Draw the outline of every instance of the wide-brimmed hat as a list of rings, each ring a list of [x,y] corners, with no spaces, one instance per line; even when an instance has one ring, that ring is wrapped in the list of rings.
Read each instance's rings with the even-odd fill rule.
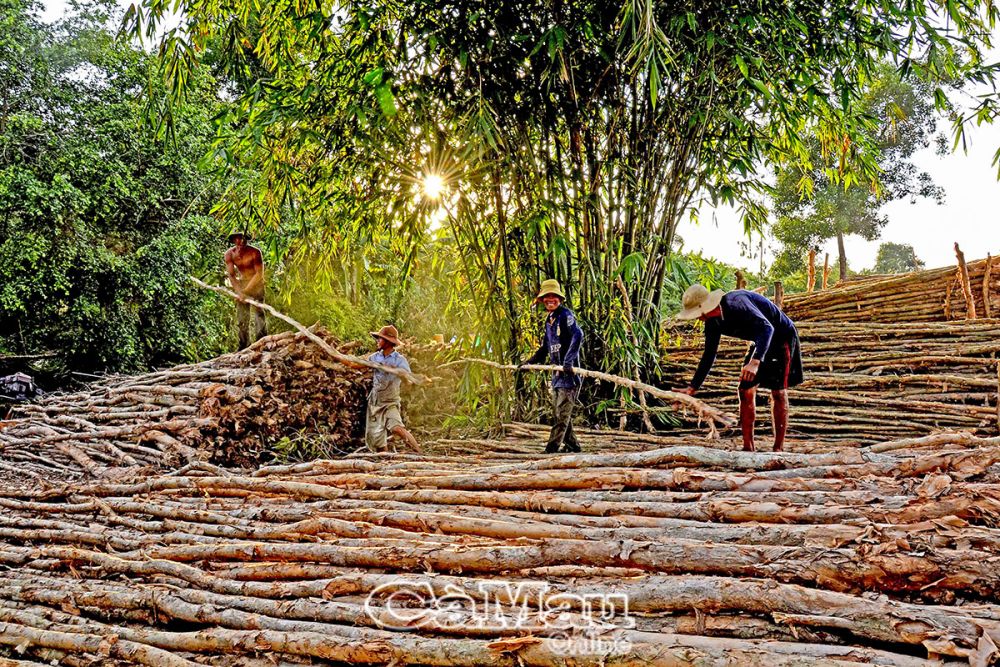
[[[398,333],[397,328],[391,325],[383,326],[378,332],[369,332],[375,338],[382,338],[391,344],[395,347],[400,346],[400,342],[398,339]]]
[[[682,299],[682,309],[676,317],[681,320],[691,320],[711,311],[718,307],[725,292],[720,289],[709,292],[707,288],[700,284],[694,284],[684,292]]]
[[[535,299],[536,302],[541,301],[543,297],[549,294],[553,294],[565,301],[566,297],[561,289],[560,283],[555,279],[548,279],[542,282],[539,292]]]
[[[245,241],[249,241],[252,237],[248,232],[240,230],[235,230],[230,232],[227,239],[231,243],[236,236],[243,237]]]

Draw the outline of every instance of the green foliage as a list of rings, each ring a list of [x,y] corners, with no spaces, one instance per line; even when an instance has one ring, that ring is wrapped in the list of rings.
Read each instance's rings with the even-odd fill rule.
[[[78,13],[50,27],[37,21],[33,3],[4,0],[10,11],[3,14],[0,46],[7,54],[16,41],[31,45],[30,53],[15,57],[32,59],[26,69],[13,72],[3,67],[0,76],[14,81],[6,91],[0,125],[0,333],[4,347],[22,352],[54,350],[69,368],[84,370],[135,370],[171,361],[201,357],[216,350],[224,331],[214,302],[186,288],[186,275],[204,270],[205,257],[218,251],[215,221],[196,214],[195,202],[207,185],[196,164],[209,145],[205,128],[214,108],[209,95],[193,89],[191,105],[178,109],[174,119],[184,138],[168,149],[142,126],[143,107],[137,96],[149,80],[150,58],[120,42],[104,27],[110,18],[102,4],[84,6]]]
[[[881,244],[878,250],[875,264],[873,268],[874,273],[882,274],[905,273],[922,269],[926,266],[923,261],[917,258],[912,245],[890,242],[886,242]]]
[[[809,249],[817,248],[829,239],[838,238],[840,250],[840,276],[847,276],[847,259],[843,249],[843,237],[856,234],[869,241],[877,239],[888,219],[879,212],[882,205],[895,199],[923,197],[941,202],[945,193],[926,172],[919,172],[910,159],[916,151],[929,145],[936,132],[935,93],[938,89],[933,82],[916,79],[903,79],[892,65],[884,62],[874,70],[872,79],[866,82],[858,101],[859,110],[869,117],[877,129],[874,139],[878,154],[876,160],[880,175],[876,188],[866,183],[847,185],[828,178],[829,171],[842,157],[826,152],[819,138],[810,139],[810,157],[804,165],[794,164],[778,170],[776,185],[772,197],[778,217],[771,231],[780,245],[773,270],[777,276],[790,275],[804,269],[804,258]],[[938,141],[939,151],[944,142]]]
[[[337,459],[350,452],[343,449],[330,439],[322,434],[305,432],[292,436],[285,436],[270,445],[269,449],[274,455],[275,462],[281,464],[302,462],[320,459]]]
[[[462,0],[353,0],[336,6],[245,0],[138,0],[125,21],[132,33],[151,38],[177,8],[184,18],[161,44],[161,68],[169,94],[161,100],[159,118],[169,121],[201,64],[209,65],[233,96],[234,104],[217,117],[212,166],[234,178],[214,212],[228,220],[252,220],[290,249],[288,238],[337,249],[327,267],[358,266],[389,274],[369,283],[353,278],[341,293],[395,319],[426,282],[417,276],[425,255],[448,249],[441,294],[448,293],[449,313],[473,312],[478,353],[513,361],[537,340],[540,319],[529,305],[542,278],[559,278],[587,331],[584,364],[620,374],[654,373],[661,321],[687,278],[672,259],[678,226],[688,212],[703,202],[741,206],[748,230],[762,228],[767,212],[759,200],[768,187],[761,166],[794,163],[834,186],[878,188],[882,127],[864,97],[886,60],[935,82],[950,76],[974,78],[988,72],[981,57],[997,13],[993,1],[951,3],[947,27],[928,5],[818,0],[801,3],[702,2],[689,5],[628,0],[619,4],[531,0],[485,3]],[[427,173],[441,176],[448,187],[440,203],[418,191]]]

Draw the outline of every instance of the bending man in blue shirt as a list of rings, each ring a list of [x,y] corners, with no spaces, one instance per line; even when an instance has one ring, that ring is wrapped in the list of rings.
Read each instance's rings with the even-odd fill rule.
[[[798,335],[794,324],[773,302],[756,292],[737,290],[726,293],[721,290],[710,292],[702,285],[692,285],[682,297],[683,310],[676,316],[683,320],[699,319],[705,323],[705,350],[690,386],[677,391],[693,396],[703,383],[715,361],[721,336],[726,335],[753,342],[744,361],[739,383],[740,419],[744,450],[754,451],[755,394],[757,385],[771,390],[774,434],[774,452],[782,450],[788,423],[788,407],[787,388],[800,384],[804,380]]]
[[[557,453],[562,445],[564,451],[577,453],[581,450],[572,426],[572,413],[577,400],[582,380],[572,370],[578,363],[583,333],[574,314],[563,304],[565,297],[557,280],[550,279],[543,282],[535,303],[541,302],[548,313],[544,328],[544,339],[537,351],[524,363],[531,364],[541,364],[548,357],[551,364],[563,367],[563,371],[553,373],[551,386],[554,405],[554,421],[545,453]]]

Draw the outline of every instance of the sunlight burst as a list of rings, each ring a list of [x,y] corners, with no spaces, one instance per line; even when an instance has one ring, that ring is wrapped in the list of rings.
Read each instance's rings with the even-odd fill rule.
[[[444,189],[444,182],[442,177],[436,174],[430,173],[423,176],[422,187],[424,195],[430,199],[435,200],[439,199]]]

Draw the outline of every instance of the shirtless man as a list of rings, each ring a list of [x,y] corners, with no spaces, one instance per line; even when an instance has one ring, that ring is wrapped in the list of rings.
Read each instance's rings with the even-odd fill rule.
[[[230,284],[239,297],[237,305],[237,317],[239,344],[239,349],[244,349],[267,334],[265,314],[263,310],[251,306],[243,299],[248,298],[264,303],[265,290],[263,261],[260,250],[248,244],[243,232],[233,232],[227,239],[234,245],[226,251],[224,258]],[[251,313],[253,320],[253,337],[250,333]]]

